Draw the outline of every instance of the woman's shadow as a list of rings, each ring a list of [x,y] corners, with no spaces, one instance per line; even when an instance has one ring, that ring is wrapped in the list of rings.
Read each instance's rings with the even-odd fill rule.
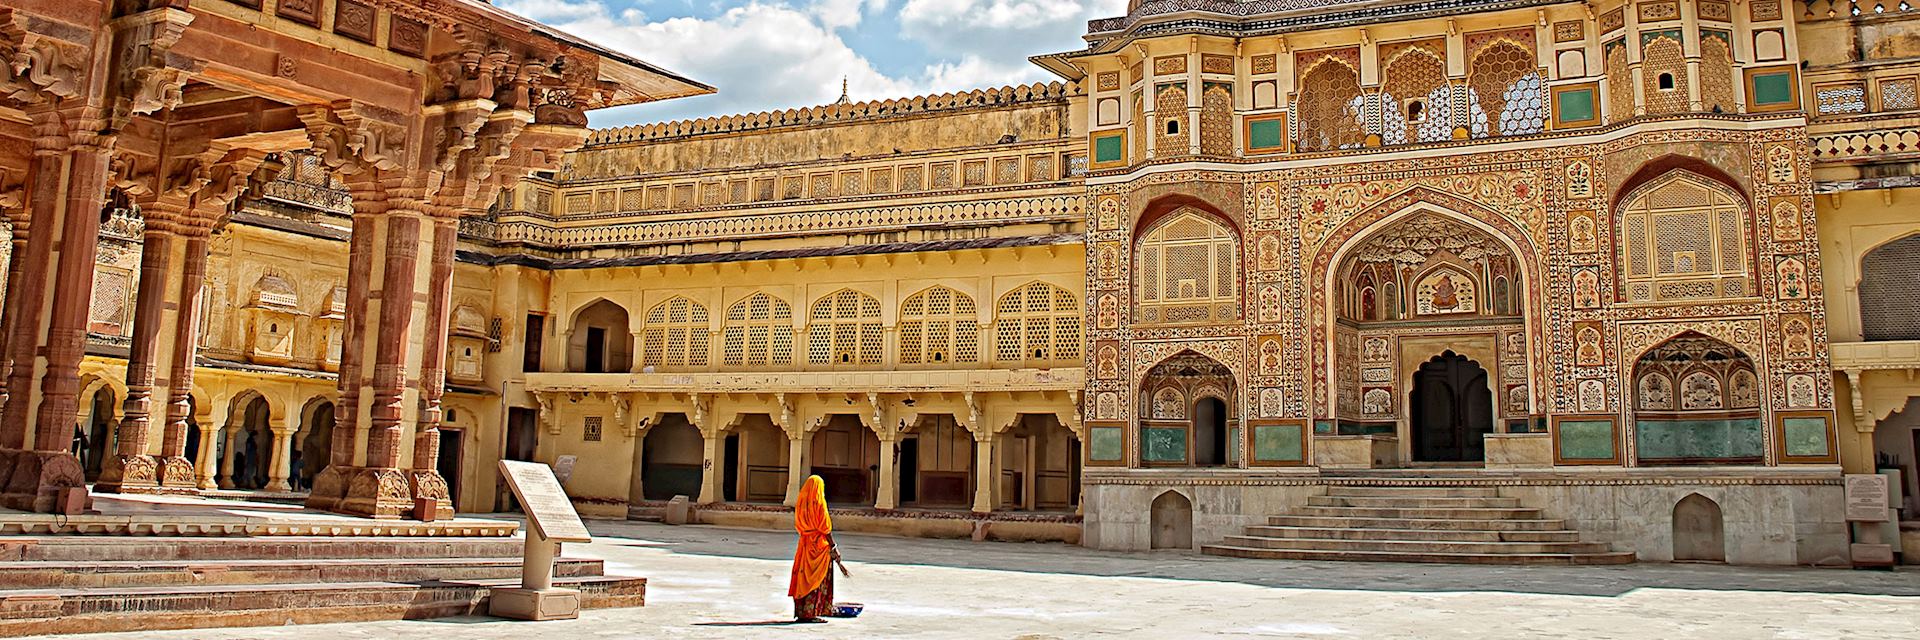
[[[691,626],[716,627],[756,627],[789,626],[824,624],[826,620],[803,621],[787,619],[788,620],[780,620],[749,622],[711,622],[695,623]]]

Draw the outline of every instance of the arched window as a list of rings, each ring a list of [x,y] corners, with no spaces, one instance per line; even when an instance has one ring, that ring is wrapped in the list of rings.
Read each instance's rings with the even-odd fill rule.
[[[1914,295],[1920,272],[1920,234],[1889,242],[1870,251],[1862,258],[1861,275],[1858,291],[1864,339],[1870,341],[1905,340],[1920,340],[1920,296]]]
[[[643,331],[642,365],[673,367],[705,367],[709,358],[709,316],[707,308],[685,297],[678,296],[654,306],[647,314]]]
[[[737,302],[728,309],[723,330],[723,363],[728,366],[790,365],[793,361],[793,313],[789,304],[766,293],[756,293]]]
[[[1544,130],[1547,116],[1547,96],[1540,70],[1528,36],[1528,43],[1524,45],[1510,39],[1501,38],[1475,52],[1469,72],[1469,83],[1474,99],[1485,112],[1472,114],[1472,133],[1474,137],[1536,133]]]
[[[1452,123],[1448,113],[1450,107],[1446,73],[1444,41],[1427,41],[1381,46],[1384,115],[1383,144],[1391,145],[1419,142],[1437,142],[1451,139]]]
[[[1139,243],[1136,273],[1138,319],[1145,323],[1180,323],[1233,321],[1238,319],[1238,244],[1231,228],[1211,217],[1191,208],[1183,208],[1174,212],[1148,230]]]
[[[979,361],[979,328],[976,304],[971,297],[949,288],[937,286],[909,297],[903,305],[898,323],[901,364],[975,363]]]
[[[1647,113],[1656,114],[1685,112],[1690,110],[1686,56],[1683,49],[1680,31],[1670,30],[1649,34],[1643,38],[1642,66],[1646,84],[1643,93]]]
[[[1357,62],[1357,51],[1348,50],[1344,52],[1330,52],[1314,60],[1303,61],[1296,111],[1299,135],[1296,148],[1303,152],[1325,151],[1360,148],[1364,143],[1365,137],[1360,108],[1363,102],[1357,71],[1350,63]]]
[[[1013,290],[998,300],[994,322],[997,360],[1007,363],[1061,363],[1081,360],[1081,326],[1084,321],[1082,308],[1078,297],[1064,289],[1044,282],[1034,282]]]
[[[876,298],[850,289],[845,289],[818,299],[813,305],[808,327],[809,339],[809,363],[817,365],[877,365],[881,363],[883,349],[880,304]]]
[[[1625,292],[1628,302],[1637,302],[1747,296],[1754,293],[1748,282],[1746,213],[1740,195],[1721,184],[1687,172],[1676,171],[1636,190],[1623,208],[1621,242],[1624,247]]]

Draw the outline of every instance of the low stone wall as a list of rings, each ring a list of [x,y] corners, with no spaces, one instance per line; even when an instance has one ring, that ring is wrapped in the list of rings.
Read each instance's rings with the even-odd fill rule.
[[[869,509],[851,510],[833,509],[831,513],[835,531],[882,534],[909,537],[951,539],[971,539],[980,528],[986,540],[1017,542],[1060,542],[1079,545],[1082,537],[1080,519],[1069,514],[991,514],[984,516],[958,512],[900,510],[884,512]],[[694,522],[709,525],[789,531],[793,525],[791,511],[783,507],[748,505],[711,505],[696,508],[693,513]]]
[[[1379,470],[1326,475],[1314,470],[1106,470],[1087,473],[1084,494],[1084,545],[1099,549],[1133,551],[1150,549],[1152,537],[1151,505],[1156,498],[1172,490],[1192,503],[1192,541],[1196,547],[1211,544],[1304,505],[1308,496],[1323,494],[1330,483],[1384,486],[1489,486],[1577,529],[1586,541],[1611,543],[1617,550],[1633,550],[1641,561],[1670,561],[1673,556],[1673,509],[1681,499],[1696,493],[1712,500],[1721,509],[1727,561],[1736,564],[1775,565],[1845,565],[1848,558],[1849,533],[1843,518],[1843,490],[1838,469],[1723,468],[1713,469],[1565,469],[1468,472],[1441,470]]]

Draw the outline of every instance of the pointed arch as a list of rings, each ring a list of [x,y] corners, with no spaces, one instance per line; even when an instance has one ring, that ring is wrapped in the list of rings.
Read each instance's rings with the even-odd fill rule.
[[[631,368],[632,346],[633,339],[629,313],[625,306],[601,296],[577,308],[570,316],[568,335],[568,370],[572,372],[598,373],[627,371]]]
[[[1542,356],[1539,337],[1544,334],[1540,308],[1543,282],[1538,253],[1529,235],[1507,216],[1471,201],[1419,185],[1384,199],[1334,225],[1311,251],[1308,304],[1323,314],[1323,321],[1310,323],[1311,344],[1327,353],[1324,364],[1313,369],[1313,378],[1326,381],[1325,392],[1316,398],[1316,415],[1327,416],[1340,404],[1339,365],[1339,335],[1334,329],[1339,310],[1338,295],[1347,258],[1379,232],[1412,217],[1429,216],[1466,226],[1487,238],[1512,259],[1510,294],[1514,314],[1521,317],[1529,351],[1523,357],[1530,380]],[[1383,291],[1386,318],[1412,317],[1418,282]]]
[[[1134,256],[1135,268],[1133,273],[1137,319],[1146,324],[1225,322],[1239,319],[1240,251],[1237,231],[1222,218],[1196,208],[1182,207],[1156,221],[1139,236]]]
[[[1627,194],[1617,211],[1620,276],[1625,301],[1634,302],[1749,296],[1758,292],[1751,284],[1754,265],[1751,216],[1744,196],[1736,189],[1704,175],[1677,168],[1645,182]]]
[[[790,365],[794,359],[793,311],[789,303],[766,292],[756,291],[745,296],[728,307],[723,324],[722,341],[722,363],[731,367],[747,366]]]
[[[1069,364],[1081,360],[1081,330],[1084,312],[1081,297],[1049,282],[1034,281],[1015,288],[1002,295],[996,303],[994,321],[995,356],[998,361],[1005,363],[1024,363],[1035,366]]]
[[[1764,403],[1734,397],[1731,381],[1740,373],[1757,371],[1753,359],[1740,348],[1697,331],[1686,330],[1646,350],[1635,358],[1631,373],[1633,400],[1626,404],[1632,408],[1631,437],[1639,463],[1654,465],[1729,463],[1746,464],[1763,462],[1768,453]]]
[[[815,365],[868,366],[881,364],[884,350],[880,302],[871,295],[849,288],[844,288],[819,298],[812,304],[808,319],[809,363]]]
[[[674,296],[653,306],[643,318],[641,361],[642,366],[699,368],[707,366],[710,356],[710,319],[708,309],[703,305],[685,296]]]
[[[900,363],[904,365],[939,365],[951,363],[979,363],[979,314],[976,302],[971,296],[950,287],[935,285],[910,296],[903,302],[897,324]]]
[[[1193,549],[1192,521],[1193,515],[1193,505],[1191,499],[1178,491],[1168,490],[1155,497],[1149,506],[1150,522],[1150,549]]]

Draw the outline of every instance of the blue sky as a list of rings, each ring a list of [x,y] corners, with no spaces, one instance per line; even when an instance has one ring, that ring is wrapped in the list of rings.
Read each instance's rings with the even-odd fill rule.
[[[1080,48],[1086,20],[1123,14],[1126,0],[495,0],[496,5],[720,88],[718,94],[591,112],[592,126],[601,127],[824,104],[837,99],[844,76],[853,100],[879,99],[1052,80],[1052,76],[1026,61],[1026,56]]]

